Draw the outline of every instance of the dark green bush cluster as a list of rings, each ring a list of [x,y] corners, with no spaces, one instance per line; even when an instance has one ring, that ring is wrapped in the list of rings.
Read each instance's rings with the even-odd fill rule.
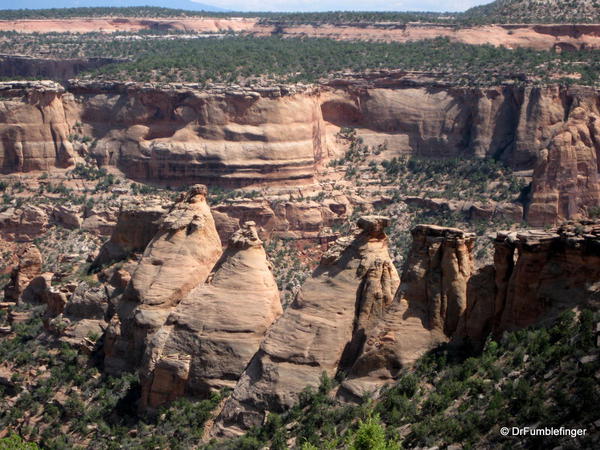
[[[513,175],[511,170],[501,162],[488,158],[456,158],[440,159],[415,157],[407,158],[395,158],[381,162],[385,172],[384,183],[398,183],[411,186],[419,192],[431,191],[430,196],[450,199],[471,200],[484,200],[487,196],[496,201],[510,201],[518,197],[525,186],[524,182]],[[493,190],[489,186],[489,182],[497,182]]]
[[[103,168],[99,168],[88,164],[77,163],[75,168],[69,172],[72,176],[82,178],[88,180],[97,180],[105,177],[108,175],[107,170]]]
[[[36,338],[42,330],[41,310],[35,310],[32,320],[15,326],[15,337],[0,339],[0,360],[12,362],[14,375],[12,381],[18,386],[17,391],[23,390],[14,405],[5,403],[15,392],[0,392],[0,429],[6,428],[17,432],[29,441],[39,442],[42,448],[53,449],[76,448],[83,440],[90,440],[96,449],[127,448],[160,448],[185,449],[197,446],[203,432],[203,425],[222,398],[218,393],[203,401],[179,400],[165,408],[155,417],[138,417],[136,409],[136,401],[139,396],[139,385],[136,375],[126,374],[118,378],[102,375],[93,364],[93,360],[65,344],[54,346],[47,342],[42,346]],[[36,427],[26,427],[27,417],[42,416]],[[46,368],[47,376],[30,377],[41,366]],[[64,393],[62,399],[55,397],[58,391]],[[18,438],[11,438],[10,442],[19,442]],[[136,433],[129,432],[136,428]]]
[[[598,354],[595,344],[595,327],[600,314],[584,309],[577,318],[572,312],[566,312],[549,327],[532,328],[506,334],[501,340],[488,339],[482,352],[474,352],[471,346],[441,346],[420,359],[412,372],[407,371],[375,401],[365,399],[361,405],[340,405],[328,394],[335,386],[335,382],[323,376],[319,389],[305,389],[296,405],[287,413],[270,416],[265,425],[253,430],[245,437],[217,448],[259,449],[267,445],[275,449],[286,448],[285,442],[294,437],[298,448],[353,448],[378,449],[395,448],[396,442],[404,448],[439,446],[443,448],[457,442],[465,448],[498,448],[516,445],[518,438],[500,436],[499,426],[532,426],[536,424],[546,427],[591,428],[593,423],[600,418],[600,410],[595,406],[600,399],[600,386],[593,376],[600,368],[600,359],[581,364],[581,356]],[[543,448],[563,444],[570,448],[591,448],[593,444],[589,435],[578,439],[550,437],[523,437],[519,444],[524,448]]]

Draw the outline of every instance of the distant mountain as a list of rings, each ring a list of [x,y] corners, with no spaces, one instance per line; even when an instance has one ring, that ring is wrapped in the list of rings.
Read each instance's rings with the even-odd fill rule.
[[[53,0],[50,2],[47,0],[22,0],[8,4],[2,4],[0,9],[34,9],[96,7],[130,7],[145,6],[187,10],[193,11],[225,12],[227,10],[210,5],[196,2],[189,0]]]
[[[464,13],[463,17],[475,20],[479,19],[484,22],[507,23],[600,23],[600,0],[497,0],[491,3],[469,9]]]

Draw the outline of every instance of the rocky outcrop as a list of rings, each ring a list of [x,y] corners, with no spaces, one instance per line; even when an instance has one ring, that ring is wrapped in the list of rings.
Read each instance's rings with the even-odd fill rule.
[[[113,58],[69,58],[65,59],[39,58],[20,55],[0,55],[0,77],[7,79],[15,78],[20,79],[25,78],[62,80],[65,81],[74,77],[81,72],[97,69],[105,65],[113,63],[123,62],[125,60]]]
[[[538,226],[557,223],[566,219],[581,219],[591,209],[600,207],[600,180],[598,155],[600,155],[600,113],[596,108],[592,109],[577,105],[569,114],[568,119],[551,141],[548,147],[541,151],[539,160],[534,172],[532,187],[531,200],[527,212],[527,220],[531,225]]]
[[[282,313],[278,290],[262,245],[253,222],[247,222],[233,235],[225,252],[205,282],[198,285],[184,298],[171,313],[165,324],[155,335],[146,348],[145,359],[142,369],[142,408],[153,409],[185,393],[190,395],[207,396],[209,392],[227,387],[232,388],[257,350],[268,328]]]
[[[356,128],[365,145],[386,145],[379,158],[410,155],[425,157],[497,158],[516,170],[534,170],[532,201],[526,216],[535,224],[550,224],[569,217],[578,218],[598,205],[597,185],[598,91],[592,88],[557,86],[538,87],[509,85],[481,88],[468,88],[451,85],[438,74],[384,71],[344,76],[318,85],[236,86],[212,85],[202,89],[196,84],[128,84],[74,81],[65,88],[46,82],[0,83],[4,97],[0,103],[0,167],[6,172],[41,170],[72,165],[73,148],[67,137],[75,131],[96,143],[82,151],[102,165],[114,165],[129,177],[173,186],[202,182],[229,187],[267,183],[304,184],[311,181],[318,166],[342,151],[335,136],[341,126]],[[321,220],[328,220],[324,208],[320,213],[311,205],[293,205],[289,212],[275,212],[294,228],[297,221],[310,230]],[[493,216],[517,219],[521,206],[508,204],[491,207],[476,204],[471,212],[475,218]],[[236,228],[229,223],[227,238]],[[269,221],[267,208],[260,219]]]
[[[159,88],[133,90],[122,85],[76,84],[70,87],[74,95],[73,108],[79,111],[79,118],[85,125],[85,132],[97,139],[91,155],[102,165],[115,165],[131,178],[178,185],[200,182],[236,187],[259,182],[306,181],[312,179],[316,153],[321,153],[321,144],[324,140],[320,110],[313,95],[294,95],[293,89],[266,88],[254,90],[235,88],[201,91],[194,87],[172,86],[167,90]]]
[[[64,96],[64,90],[60,85],[50,82],[13,82],[0,84],[0,90],[4,96],[0,104],[0,173],[23,172],[38,170],[49,170],[56,167],[68,167],[74,163],[72,145],[69,141],[68,106]]]
[[[271,200],[252,200],[248,199],[229,201],[213,206],[212,211],[221,239],[226,242],[244,221],[252,221],[256,223],[259,234],[262,239],[284,238],[297,239],[314,239],[319,237],[324,227],[331,227],[342,223],[352,214],[353,206],[348,198],[344,195],[337,195],[318,202],[310,199],[292,199],[284,201],[276,197]]]
[[[105,365],[109,371],[117,372],[138,367],[147,345],[156,331],[160,329],[173,309],[192,289],[205,280],[222,253],[222,248],[206,198],[207,191],[205,186],[197,185],[182,195],[160,222],[159,230],[148,245],[120,301],[118,314],[112,322],[119,330],[111,328],[109,332],[115,335],[114,345],[110,344],[106,356]]]
[[[97,268],[109,263],[121,260],[134,252],[143,252],[160,228],[161,220],[166,212],[166,205],[159,198],[139,201],[129,202],[121,205],[116,224],[108,241],[104,243],[91,267]]]
[[[474,270],[472,251],[475,235],[453,228],[440,227],[433,225],[418,225],[412,230],[413,242],[402,275],[402,283],[391,306],[384,311],[380,319],[367,335],[361,353],[349,372],[349,377],[342,385],[339,393],[342,397],[355,399],[394,379],[403,368],[409,367],[425,352],[441,342],[446,342],[452,338],[460,323],[468,306],[468,283]]]
[[[19,208],[12,207],[0,213],[0,235],[5,239],[20,242],[29,242],[45,232],[47,230],[50,221],[48,212],[40,207],[26,204]]]
[[[398,276],[389,256],[387,238],[383,231],[388,222],[386,218],[375,216],[367,216],[358,221],[361,231],[351,238],[342,238],[325,254],[321,263],[304,285],[294,301],[269,331],[258,352],[254,357],[238,382],[230,400],[226,403],[214,430],[215,434],[235,434],[254,425],[260,424],[268,411],[280,412],[293,405],[301,391],[307,386],[317,386],[323,371],[333,378],[337,371],[351,365],[367,331],[381,316],[386,307],[390,304],[399,282]]]
[[[43,261],[42,256],[37,246],[32,244],[20,250],[17,256],[19,261],[18,265],[11,271],[9,283],[4,288],[4,298],[8,301],[18,302],[31,281],[36,277],[41,274],[42,265]]]
[[[496,247],[509,258],[514,258],[513,253],[517,253],[516,263],[501,266],[497,269],[508,282],[496,287],[498,291],[506,292],[503,302],[497,302],[495,313],[497,324],[493,332],[499,333],[505,330],[513,330],[525,327],[572,307],[597,300],[600,293],[598,285],[600,281],[600,225],[596,222],[583,222],[566,224],[549,232],[532,231],[513,234],[498,234],[495,241]]]
[[[456,229],[426,225],[417,226],[413,231],[413,243],[403,274],[402,283],[395,300],[368,335],[362,351],[339,389],[338,395],[346,399],[356,399],[393,381],[400,371],[410,366],[429,349],[443,342],[458,344],[468,341],[471,345],[481,345],[490,334],[500,336],[504,331],[520,329],[557,316],[567,309],[597,304],[600,294],[600,224],[591,221],[564,225],[551,231],[499,232],[494,240],[495,250],[494,263],[474,271],[472,253],[473,235]]]

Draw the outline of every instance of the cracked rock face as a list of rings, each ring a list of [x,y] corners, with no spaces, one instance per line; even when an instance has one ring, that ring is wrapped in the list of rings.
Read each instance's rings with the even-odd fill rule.
[[[530,231],[511,235],[499,233],[495,240],[495,245],[511,255],[516,254],[514,265],[509,264],[496,267],[497,271],[503,273],[507,282],[497,287],[497,291],[505,292],[504,298],[497,302],[495,333],[522,328],[533,324],[542,319],[555,315],[564,310],[597,299],[600,291],[600,224],[590,221],[581,223],[569,223],[551,231]]]
[[[467,306],[467,285],[473,271],[472,249],[475,235],[453,228],[439,227],[434,225],[418,225],[412,231],[413,241],[402,277],[402,283],[393,302],[385,309],[366,335],[364,345],[359,356],[351,368],[338,393],[343,398],[351,400],[359,398],[364,394],[375,390],[382,385],[393,380],[402,368],[410,366],[424,353],[437,344],[449,340],[455,332]]]
[[[159,224],[159,230],[148,245],[126,289],[118,309],[118,314],[121,326],[120,336],[107,354],[106,365],[108,371],[117,372],[136,367],[140,364],[145,348],[155,332],[163,325],[173,308],[196,286],[205,280],[222,253],[221,243],[206,199],[206,186],[196,185],[180,197]]]
[[[19,263],[17,267],[12,270],[10,277],[10,282],[4,287],[4,295],[6,300],[16,302],[20,300],[30,282],[41,273],[43,259],[41,254],[36,245],[32,244],[21,251],[19,258]]]
[[[323,371],[333,378],[337,371],[351,364],[360,348],[366,331],[390,302],[399,282],[399,278],[388,253],[388,242],[383,230],[388,222],[386,218],[373,216],[359,220],[360,231],[352,238],[343,238],[337,241],[324,256],[321,263],[303,286],[295,300],[268,332],[258,351],[236,385],[232,397],[226,404],[213,430],[214,435],[228,435],[237,434],[248,428],[261,422],[268,411],[280,412],[293,405],[301,391],[307,386],[317,386]]]
[[[142,407],[152,409],[186,392],[195,395],[205,396],[212,391],[227,387],[232,389],[252,357],[256,353],[267,330],[282,313],[278,289],[261,241],[258,237],[254,222],[247,222],[231,238],[227,249],[206,281],[196,286],[178,305],[170,314],[164,326],[160,328],[148,344],[141,372],[142,378]]]
[[[598,175],[598,156],[600,152],[600,115],[590,107],[577,106],[572,110],[562,128],[552,139],[548,147],[540,152],[540,157],[534,172],[532,187],[531,202],[527,211],[527,220],[533,227],[559,223],[567,219],[580,219],[586,216],[589,209],[600,206],[600,179]]]

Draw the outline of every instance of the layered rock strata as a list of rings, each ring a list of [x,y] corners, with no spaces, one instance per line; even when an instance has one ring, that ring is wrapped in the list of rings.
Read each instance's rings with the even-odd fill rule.
[[[107,338],[108,342],[105,364],[109,371],[118,372],[125,369],[138,367],[145,349],[155,332],[162,327],[173,308],[196,286],[205,280],[222,253],[222,248],[206,198],[207,191],[205,186],[195,185],[188,192],[182,195],[161,221],[158,231],[146,248],[140,262],[135,270],[119,304],[118,314],[112,319]]]
[[[598,155],[600,155],[600,112],[595,108],[590,110],[584,106],[576,106],[569,114],[566,122],[552,139],[546,149],[542,150],[533,177],[531,201],[527,211],[527,220],[533,227],[556,223],[566,219],[580,219],[586,216],[588,211],[600,208],[600,180]]]
[[[247,222],[233,235],[225,252],[205,282],[198,285],[185,296],[169,316],[165,324],[148,343],[142,368],[142,408],[152,409],[183,394],[205,396],[210,392],[227,387],[232,388],[257,350],[268,328],[282,313],[278,289],[260,239],[253,222]]]
[[[5,172],[44,170],[74,164],[73,146],[68,137],[75,135],[90,137],[96,143],[85,151],[101,165],[114,165],[131,178],[174,185],[204,181],[228,187],[265,183],[301,184],[312,181],[317,166],[343,150],[335,135],[341,126],[354,127],[367,145],[387,144],[381,158],[408,155],[427,157],[497,158],[516,170],[535,170],[532,204],[526,216],[534,225],[582,216],[599,203],[597,183],[598,91],[592,88],[551,86],[502,86],[478,88],[453,87],[437,74],[384,71],[358,75],[350,75],[318,85],[233,86],[215,85],[202,89],[194,83],[165,85],[73,82],[65,88],[50,82],[13,82],[0,84],[0,168]],[[508,211],[510,218],[518,212]]]
[[[231,398],[225,405],[215,429],[215,434],[236,434],[254,425],[260,424],[268,411],[283,411],[294,404],[300,392],[307,386],[317,386],[323,371],[333,378],[337,371],[351,365],[361,347],[364,336],[391,302],[400,280],[389,256],[387,237],[383,231],[388,219],[377,216],[368,216],[357,221],[361,231],[351,238],[341,238],[325,255],[321,263],[304,285],[294,301],[269,331],[256,354],[236,385]]]

